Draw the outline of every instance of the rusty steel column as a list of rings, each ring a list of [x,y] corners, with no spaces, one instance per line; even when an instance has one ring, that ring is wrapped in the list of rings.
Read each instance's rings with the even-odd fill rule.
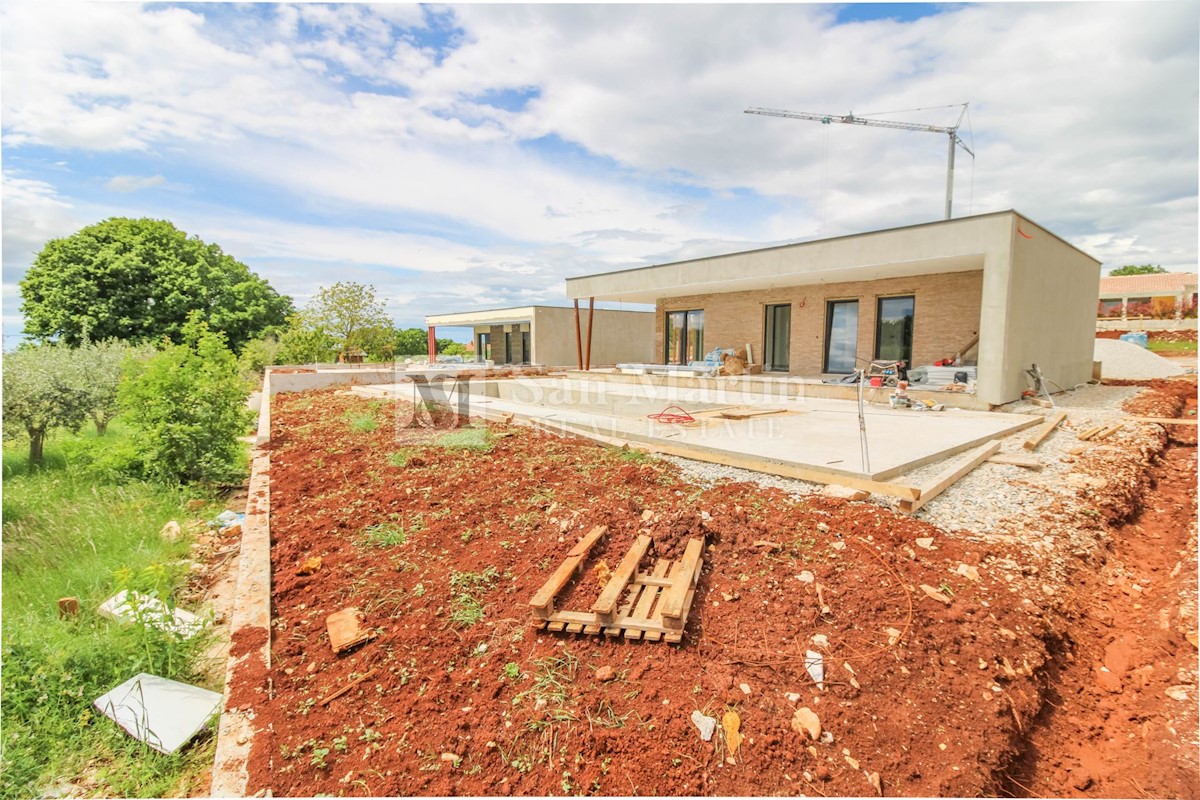
[[[577,354],[578,368],[583,371],[583,358],[580,326],[579,305],[578,299],[574,299],[575,328],[577,349]]]
[[[428,326],[428,357],[430,365],[436,363],[436,351],[435,326]]]
[[[590,371],[590,362],[592,342],[592,334],[594,315],[594,297],[589,297],[589,303],[588,326],[584,364],[584,371]]]

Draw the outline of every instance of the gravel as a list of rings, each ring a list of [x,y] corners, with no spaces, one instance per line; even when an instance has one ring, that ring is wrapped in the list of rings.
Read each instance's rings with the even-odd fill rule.
[[[1029,403],[1012,404],[1008,412],[1046,417],[1059,410],[1068,410],[1068,419],[1031,454],[1043,461],[1043,468],[1040,472],[1009,465],[983,463],[916,512],[915,516],[945,530],[969,532],[984,537],[1030,535],[1020,527],[1057,499],[1075,497],[1079,487],[1067,480],[1077,459],[1067,451],[1082,444],[1074,433],[1098,425],[1116,422],[1125,416],[1120,407],[1125,400],[1144,390],[1139,387],[1118,387],[1088,384],[1054,396],[1056,408],[1048,409]],[[748,481],[781,490],[796,499],[821,491],[820,484],[665,455],[664,459],[678,466],[687,478],[705,487],[720,481]],[[893,482],[918,485],[970,459],[973,449],[893,478]],[[1002,440],[1001,452],[1029,454],[1022,446],[1034,428],[1014,433]],[[1138,435],[1135,426],[1128,426],[1102,441],[1089,443],[1088,448],[1115,446]],[[873,494],[867,502],[897,510],[898,499]]]
[[[1184,368],[1144,348],[1132,343],[1114,339],[1095,339],[1094,360],[1102,362],[1102,376],[1108,379],[1131,380],[1142,380],[1168,377],[1184,374]]]

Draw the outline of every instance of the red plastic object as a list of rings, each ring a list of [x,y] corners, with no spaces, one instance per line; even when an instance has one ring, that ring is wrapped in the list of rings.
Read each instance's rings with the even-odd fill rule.
[[[666,408],[662,412],[646,415],[649,419],[668,424],[693,422],[696,420],[692,416],[679,406],[671,406]],[[673,409],[680,413],[671,413]]]

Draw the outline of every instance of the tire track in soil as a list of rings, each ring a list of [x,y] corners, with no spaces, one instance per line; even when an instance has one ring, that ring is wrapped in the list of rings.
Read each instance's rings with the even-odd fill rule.
[[[1196,537],[1197,458],[1194,428],[1175,428],[1160,461],[1150,469],[1152,484],[1134,515],[1112,530],[1107,563],[1097,572],[1083,575],[1076,592],[1078,614],[1065,638],[1049,644],[1052,657],[1045,667],[1045,703],[1028,737],[1023,753],[1009,769],[1000,793],[1015,797],[1200,797],[1200,763],[1197,752]],[[1196,408],[1195,384],[1167,386],[1157,384],[1134,400],[1184,410]]]

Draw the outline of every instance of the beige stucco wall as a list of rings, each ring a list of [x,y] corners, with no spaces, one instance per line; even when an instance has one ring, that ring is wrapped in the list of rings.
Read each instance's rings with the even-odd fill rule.
[[[1095,313],[1100,274],[1099,263],[1024,217],[1013,215],[1007,263],[996,264],[994,287],[985,286],[985,306],[981,320],[985,334],[981,341],[981,364],[987,359],[986,396],[981,387],[981,397],[995,404],[1016,400],[1029,384],[1023,371],[1037,362],[1045,377],[1066,390],[1091,378],[1096,324]],[[981,368],[980,385],[985,385],[985,374]]]
[[[591,367],[613,366],[618,363],[653,361],[655,313],[597,309],[594,313],[594,332],[592,337]],[[532,330],[532,346],[535,363],[544,366],[577,366],[577,353],[574,308],[535,307]],[[582,343],[586,349],[588,330],[588,311],[586,306],[580,308],[580,331]]]
[[[823,371],[827,302],[834,300],[858,300],[857,357],[869,360],[875,356],[875,328],[878,297],[914,296],[913,363],[920,366],[953,355],[978,333],[983,277],[982,271],[927,275],[869,281],[782,287],[770,290],[699,295],[662,300],[655,316],[655,362],[663,363],[665,354],[664,330],[667,311],[705,309],[704,351],[719,347],[737,349],[752,344],[754,363],[764,362],[764,309],[767,304],[791,303],[790,373],[815,377]]]

